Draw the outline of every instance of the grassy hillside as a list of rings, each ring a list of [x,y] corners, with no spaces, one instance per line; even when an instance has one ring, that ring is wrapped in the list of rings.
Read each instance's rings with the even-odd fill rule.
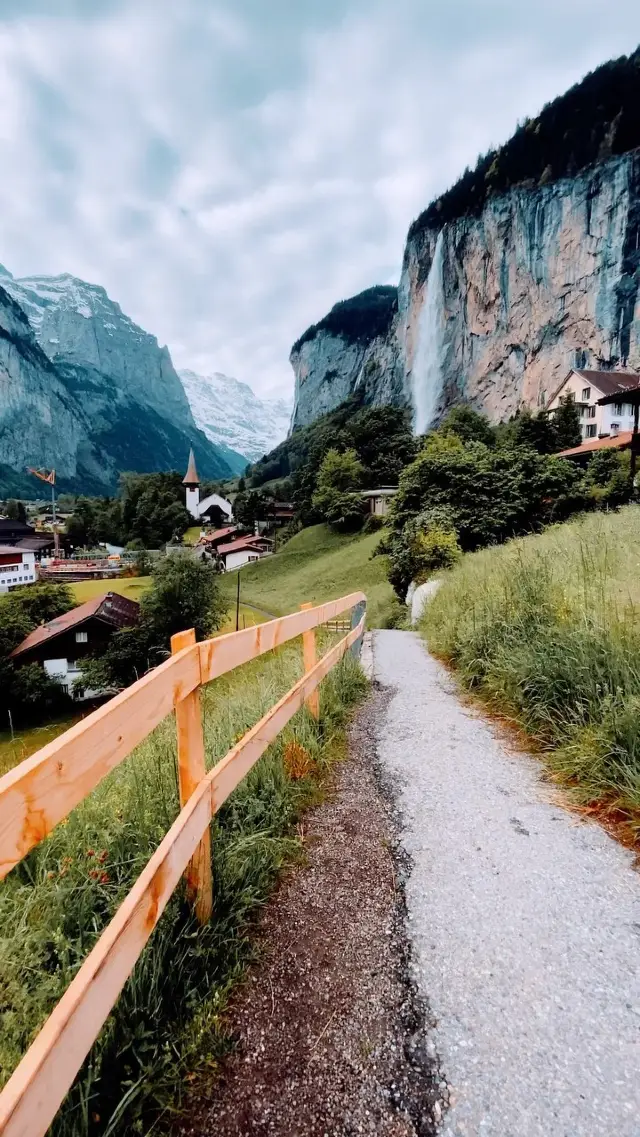
[[[368,596],[368,623],[370,627],[386,626],[399,607],[385,573],[385,557],[370,558],[380,539],[380,535],[339,535],[324,525],[316,525],[303,530],[286,544],[281,551],[264,560],[245,567],[241,571],[241,597],[244,602],[253,604],[277,615],[288,613],[297,609],[302,601],[320,602],[332,599],[361,588]],[[233,572],[221,577],[221,587],[230,600],[235,597],[237,574]]]
[[[111,579],[102,579],[81,581],[73,583],[70,586],[77,604],[81,604],[95,597],[103,595],[111,591],[127,597],[132,600],[139,601],[142,594],[151,584],[151,575],[141,577],[130,577]]]
[[[510,717],[534,738],[546,754],[556,779],[571,787],[585,806],[607,813],[612,820],[626,819],[629,833],[640,839],[640,520],[640,506],[629,506],[617,513],[589,515],[534,536],[469,555],[444,579],[443,586],[424,614],[423,629],[431,649],[456,669],[462,680],[494,710]]]

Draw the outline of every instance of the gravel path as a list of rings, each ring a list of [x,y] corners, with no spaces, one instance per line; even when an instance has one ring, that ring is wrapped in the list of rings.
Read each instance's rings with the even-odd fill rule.
[[[510,751],[483,719],[461,704],[444,669],[429,656],[418,637],[410,632],[380,631],[374,637],[375,679],[393,692],[376,739],[379,760],[396,785],[404,826],[404,843],[414,865],[407,885],[408,918],[417,984],[438,1022],[433,1037],[452,1101],[440,1131],[446,1137],[640,1137],[640,877],[632,868],[632,856],[595,824],[586,824],[553,803],[536,759]]]

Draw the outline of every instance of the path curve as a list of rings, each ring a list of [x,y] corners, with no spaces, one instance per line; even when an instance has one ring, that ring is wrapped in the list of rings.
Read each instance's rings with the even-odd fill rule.
[[[540,779],[541,767],[533,757],[511,752],[482,717],[461,703],[445,670],[431,658],[418,637],[411,632],[381,631],[373,634],[375,680],[394,691],[377,737],[378,758],[397,787],[406,848],[414,864],[407,885],[408,920],[417,982],[437,1021],[433,1039],[453,1102],[441,1126],[444,1137],[640,1137],[640,875],[632,869],[632,856],[594,823],[584,823],[552,802],[552,789]]]

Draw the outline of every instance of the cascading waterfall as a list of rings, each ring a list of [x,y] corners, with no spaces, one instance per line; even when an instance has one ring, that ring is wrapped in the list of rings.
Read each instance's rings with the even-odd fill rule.
[[[426,297],[422,305],[418,320],[417,344],[411,374],[411,386],[414,416],[414,430],[416,434],[424,434],[434,422],[443,387],[442,353],[444,345],[444,249],[443,229],[438,235],[426,285]]]

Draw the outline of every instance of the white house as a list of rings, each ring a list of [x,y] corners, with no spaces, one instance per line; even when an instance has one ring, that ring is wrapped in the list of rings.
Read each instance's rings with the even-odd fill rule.
[[[199,521],[211,512],[219,511],[229,522],[233,519],[233,511],[231,503],[216,493],[209,495],[201,501],[200,496],[200,481],[197,473],[194,454],[191,447],[189,455],[188,467],[183,482],[186,492],[186,508],[195,521]]]
[[[218,546],[217,555],[226,572],[248,563],[257,561],[273,552],[273,542],[266,537],[249,535]]]
[[[571,370],[548,404],[550,412],[559,407],[561,399],[572,397],[579,410],[583,442],[598,438],[613,437],[633,430],[634,414],[632,404],[624,401],[625,390],[636,389],[640,384],[640,374],[628,372],[581,370]],[[598,405],[598,399],[619,394],[619,401],[603,406]]]
[[[36,580],[35,555],[34,551],[22,549],[7,545],[0,545],[0,593],[4,593],[15,588],[34,583]]]

